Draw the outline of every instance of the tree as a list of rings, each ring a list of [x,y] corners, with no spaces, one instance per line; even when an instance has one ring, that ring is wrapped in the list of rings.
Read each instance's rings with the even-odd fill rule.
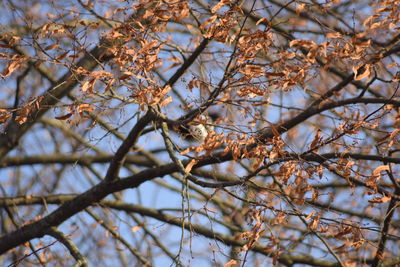
[[[133,266],[198,266],[202,265],[235,266],[297,265],[310,266],[393,266],[400,264],[399,245],[400,218],[397,209],[400,200],[399,155],[400,5],[394,0],[366,1],[233,0],[73,1],[25,1],[9,0],[1,2],[2,24],[0,48],[2,87],[0,116],[1,198],[1,225],[0,250],[4,266],[72,266]]]

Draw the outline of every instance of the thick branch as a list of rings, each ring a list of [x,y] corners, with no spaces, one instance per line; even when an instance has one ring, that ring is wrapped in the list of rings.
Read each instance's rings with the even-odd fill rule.
[[[79,267],[88,267],[89,265],[85,257],[81,254],[79,250],[76,246],[72,241],[71,239],[66,236],[60,231],[56,228],[55,227],[51,227],[48,231],[48,235],[49,235],[53,237],[63,244],[68,250],[77,262],[74,266]]]
[[[3,133],[0,137],[0,159],[4,157],[8,152],[18,145],[19,140],[45,113],[57,103],[77,85],[80,78],[83,78],[83,75],[76,76],[69,70],[64,76],[59,79],[56,83],[51,85],[49,89],[40,97],[42,99],[39,104],[39,109],[33,110],[28,117],[26,123],[21,124],[15,120],[11,120],[7,125]],[[92,71],[98,66],[99,62],[110,59],[113,56],[107,53],[107,48],[98,45],[89,52],[77,63],[76,68],[82,68],[88,71]]]

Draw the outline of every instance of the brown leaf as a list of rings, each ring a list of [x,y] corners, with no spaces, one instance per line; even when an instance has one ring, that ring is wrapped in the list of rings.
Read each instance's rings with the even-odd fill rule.
[[[69,52],[68,50],[67,52],[65,52],[58,56],[58,57],[54,60],[59,61],[66,57]]]
[[[321,140],[321,136],[320,135],[321,131],[322,130],[318,129],[313,141],[312,142],[310,146],[310,149],[314,149],[316,146]]]
[[[337,32],[333,32],[335,33],[327,33],[326,36],[328,38],[340,38],[342,37],[341,33]]]
[[[192,159],[185,168],[185,172],[188,173],[190,172],[194,165],[196,165],[198,162],[198,160],[194,159]]]
[[[82,86],[82,90],[83,92],[90,91],[88,92],[92,93],[94,88],[95,82],[96,82],[98,78],[96,77],[93,78],[85,81]]]
[[[269,20],[265,18],[263,18],[259,19],[256,23],[256,25],[259,25],[261,23],[265,23],[269,25],[270,23],[270,21]]]
[[[160,104],[160,107],[162,107],[170,103],[171,101],[172,103],[172,98],[173,97],[169,96],[163,100]]]
[[[118,78],[120,81],[125,80],[130,78],[132,76],[129,74],[124,74],[119,77]]]
[[[220,2],[211,9],[211,13],[215,13],[221,8],[225,5],[227,5],[231,3],[231,0],[220,0]]]
[[[225,267],[229,267],[236,266],[237,262],[236,260],[232,259],[223,266]]]
[[[280,135],[279,131],[277,129],[274,124],[270,123],[271,129],[275,137],[279,137]]]
[[[19,61],[13,61],[9,63],[9,64],[6,68],[4,74],[0,74],[1,78],[2,76],[3,78],[8,76],[13,72],[19,67],[21,66],[21,62]]]
[[[303,3],[301,3],[297,5],[296,8],[296,14],[300,14],[300,13],[304,12],[305,6],[305,4]]]
[[[56,43],[45,47],[44,50],[49,51],[47,50],[52,50],[59,47],[59,44]]]
[[[60,120],[65,120],[69,118],[73,115],[72,113],[68,113],[68,114],[60,116],[55,117],[55,119]]]
[[[370,76],[371,74],[371,66],[372,65],[368,64],[363,67],[359,67],[357,66],[353,67],[354,75],[354,80],[362,80],[362,79]]]
[[[90,106],[90,104],[85,103],[83,104],[79,104],[76,108],[77,112],[80,113],[86,111],[92,111],[96,108],[92,106]]]
[[[105,87],[105,91],[107,91],[111,89],[111,87],[115,81],[115,79],[110,79],[108,83],[107,84],[106,89]]]
[[[382,197],[374,197],[373,199],[369,200],[368,201],[368,202],[376,204],[383,203],[385,203],[391,200],[391,197],[384,196]]]
[[[373,176],[380,176],[380,172],[383,171],[391,169],[389,167],[389,165],[382,165],[374,169],[373,174]]]
[[[8,112],[8,111],[4,109],[0,109],[0,124],[2,124],[6,122],[11,116],[10,112]]]
[[[143,227],[139,225],[136,226],[132,227],[131,230],[133,233],[137,232],[138,231]]]

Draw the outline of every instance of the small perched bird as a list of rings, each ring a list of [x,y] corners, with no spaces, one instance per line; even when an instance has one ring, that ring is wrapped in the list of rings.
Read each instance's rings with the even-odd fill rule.
[[[196,123],[195,125],[189,125],[189,132],[197,141],[202,142],[208,135],[210,132],[214,131],[214,127],[212,118],[210,116],[204,115],[203,114],[199,116],[199,119],[200,123]]]
[[[218,115],[214,113],[212,113],[209,115],[201,114],[196,121],[190,122],[189,125],[185,126],[180,126],[178,130],[179,133],[183,136],[189,141],[195,140],[199,142],[203,142],[208,135],[208,134],[214,131],[214,125],[213,125],[215,121],[218,117]]]

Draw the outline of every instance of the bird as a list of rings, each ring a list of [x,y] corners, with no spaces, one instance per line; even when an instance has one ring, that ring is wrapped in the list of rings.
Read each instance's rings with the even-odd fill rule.
[[[180,125],[180,127],[178,127],[178,132],[188,141],[194,141],[203,142],[208,135],[209,133],[214,132],[215,128],[214,125],[215,121],[219,116],[215,113],[208,114],[210,115],[202,114],[200,115],[197,120],[191,122],[187,125]]]

